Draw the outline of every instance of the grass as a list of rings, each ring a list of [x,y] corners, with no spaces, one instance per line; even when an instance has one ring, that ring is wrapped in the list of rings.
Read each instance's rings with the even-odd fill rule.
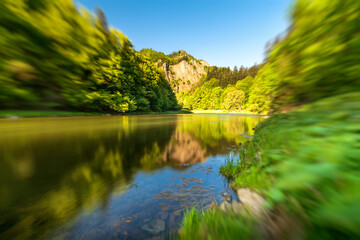
[[[187,114],[192,113],[189,111],[182,110],[176,111],[153,112],[134,112],[121,114],[117,113],[110,113],[82,112],[60,111],[56,111],[34,110],[0,110],[0,118],[13,118],[17,117],[21,118],[32,117],[61,117],[82,116],[90,116],[119,115],[133,115],[154,114]]]
[[[251,141],[247,142],[242,151],[235,157],[231,155],[219,171],[233,181],[232,185],[236,187],[248,187],[262,193],[266,198],[268,208],[275,213],[278,208],[295,217],[304,234],[301,238],[312,239],[360,239],[360,159],[360,129],[359,118],[360,114],[359,93],[350,93],[322,100],[305,106],[286,114],[277,114],[265,120],[257,126],[255,134]],[[194,231],[188,225],[190,221],[200,221],[201,227],[207,229],[215,225],[214,221],[227,221],[220,215],[216,216],[212,213],[204,212],[200,218],[193,217],[194,213],[185,214],[183,235],[187,236]],[[237,226],[227,227],[219,223],[218,227],[231,234],[238,231]],[[247,234],[241,239],[251,239]],[[213,217],[211,221],[206,219]]]
[[[252,218],[248,215],[241,217],[241,218],[233,213],[225,213],[218,209],[211,209],[205,212],[197,210],[195,207],[191,209],[186,211],[185,214],[183,224],[181,229],[178,233],[178,239],[190,239],[195,240],[206,239],[210,240],[225,239],[252,239],[258,236],[256,231],[252,231],[254,222]]]

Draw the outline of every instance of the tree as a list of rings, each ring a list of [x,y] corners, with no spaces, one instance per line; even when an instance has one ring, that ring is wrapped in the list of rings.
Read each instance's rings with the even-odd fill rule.
[[[223,104],[224,109],[229,110],[242,110],[242,105],[245,99],[245,95],[243,91],[239,90],[235,90],[227,93],[225,98]]]
[[[223,104],[226,110],[232,110],[230,109],[238,110],[242,110],[242,105],[245,99],[245,95],[243,91],[239,90],[234,90],[236,91],[229,92],[226,96]]]

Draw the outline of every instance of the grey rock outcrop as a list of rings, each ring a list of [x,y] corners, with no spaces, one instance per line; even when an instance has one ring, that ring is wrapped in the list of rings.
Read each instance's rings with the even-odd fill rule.
[[[209,65],[208,63],[202,60],[196,60],[192,59],[187,61],[183,60],[176,64],[172,65],[166,62],[159,61],[155,63],[163,70],[166,78],[169,81],[174,92],[177,93],[182,91],[186,91],[192,88],[193,85],[199,83],[202,77],[204,77],[207,73],[206,69]],[[180,51],[180,56],[177,57],[181,58],[189,54],[184,51]]]

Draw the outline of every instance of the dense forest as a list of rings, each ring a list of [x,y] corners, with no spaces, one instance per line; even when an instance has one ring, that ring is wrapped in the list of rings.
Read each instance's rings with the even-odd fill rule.
[[[219,67],[213,66],[208,68],[207,71],[207,75],[204,81],[208,81],[214,78],[219,80],[219,86],[223,88],[227,88],[226,87],[231,84],[234,85],[240,80],[244,79],[248,76],[255,77],[261,67],[261,65],[253,65],[253,66],[249,68],[241,66],[238,68],[236,65],[232,71],[229,67]]]
[[[194,90],[186,92],[182,92],[177,94],[179,104],[183,106],[183,108],[199,110],[224,110],[228,111],[245,110],[249,110],[255,112],[263,112],[269,109],[262,109],[254,103],[254,100],[249,101],[250,96],[255,80],[252,76],[248,75],[245,79],[239,80],[234,84],[229,84],[223,88],[220,85],[220,81],[215,78],[206,81]]]
[[[178,108],[175,96],[161,72],[147,59],[135,51],[131,43],[125,35],[119,31],[108,26],[104,13],[99,8],[95,17],[83,8],[79,10],[71,0],[54,1],[40,0],[35,1],[17,0],[2,0],[0,4],[0,73],[0,108],[7,109],[64,109],[88,111],[124,112],[131,111],[160,111]]]

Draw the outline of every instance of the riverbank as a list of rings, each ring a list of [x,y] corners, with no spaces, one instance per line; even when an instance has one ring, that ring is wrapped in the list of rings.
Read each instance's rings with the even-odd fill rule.
[[[157,112],[142,112],[120,113],[107,113],[101,112],[103,113],[89,112],[82,112],[60,111],[51,111],[31,110],[0,110],[0,118],[19,118],[42,117],[58,117],[91,116],[107,116],[130,115],[134,115],[157,114],[191,114],[192,112],[184,110],[171,111]]]
[[[229,157],[225,165],[221,167],[220,172],[229,179],[234,189],[244,188],[249,189],[262,195],[266,201],[264,205],[266,212],[260,216],[252,216],[245,208],[239,215],[232,212],[224,213],[221,209],[217,208],[201,213],[193,210],[188,212],[184,217],[183,228],[179,233],[180,239],[205,239],[227,239],[232,236],[240,236],[244,239],[262,238],[287,239],[299,238],[316,239],[358,239],[360,235],[359,224],[360,226],[360,195],[358,189],[360,185],[360,163],[358,159],[360,155],[358,140],[360,108],[358,103],[359,93],[350,93],[321,100],[311,104],[305,105],[291,112],[283,114],[276,114],[257,125],[254,137],[244,145],[242,151],[235,157]]]
[[[257,114],[253,112],[244,110],[240,111],[232,111],[216,110],[191,110],[192,113],[210,113],[227,114],[236,114],[253,115],[265,115],[263,116],[267,115],[267,113]]]

